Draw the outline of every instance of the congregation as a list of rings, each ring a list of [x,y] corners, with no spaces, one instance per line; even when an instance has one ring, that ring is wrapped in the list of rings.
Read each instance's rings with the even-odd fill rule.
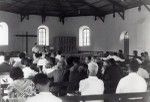
[[[148,52],[144,52],[139,56],[137,50],[133,51],[133,56],[125,57],[122,50],[120,50],[117,52],[107,52],[101,57],[89,55],[90,56],[85,56],[85,60],[81,60],[80,57],[75,56],[71,56],[67,57],[61,51],[57,51],[57,53],[44,51],[40,51],[38,47],[34,46],[32,50],[33,57],[29,57],[26,53],[23,52],[19,53],[18,57],[12,60],[10,55],[4,53],[4,62],[1,63],[0,68],[1,80],[0,84],[8,83],[7,91],[7,95],[2,98],[6,100],[9,98],[23,98],[25,102],[62,102],[60,97],[67,96],[82,95],[80,96],[89,95],[109,94],[120,93],[147,92],[148,88],[146,81],[149,77],[149,73],[150,61],[149,57]],[[104,102],[101,100],[99,101],[90,101],[93,102]]]

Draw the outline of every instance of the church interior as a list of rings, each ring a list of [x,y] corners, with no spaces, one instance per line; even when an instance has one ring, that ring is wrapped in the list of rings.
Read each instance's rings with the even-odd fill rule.
[[[0,0],[0,102],[77,102],[150,102],[150,55],[149,57],[150,49],[150,0]]]

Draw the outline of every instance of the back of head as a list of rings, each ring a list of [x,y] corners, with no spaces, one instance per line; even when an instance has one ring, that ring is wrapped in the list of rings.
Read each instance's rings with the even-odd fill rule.
[[[60,51],[59,49],[57,52],[58,55],[61,55],[62,53],[61,49]]]
[[[73,63],[79,64],[80,60],[79,57],[74,57],[73,59]]]
[[[96,76],[98,72],[98,65],[97,64],[93,62],[94,63],[90,63],[88,66],[89,74],[89,76]]]
[[[120,49],[119,52],[121,54],[124,52]]]
[[[35,53],[35,57],[38,58],[40,58],[42,55],[42,53]]]
[[[10,60],[10,56],[9,55],[5,55],[4,58],[5,61],[9,61]]]
[[[116,65],[116,63],[114,59],[112,58],[107,61],[112,65]]]
[[[50,80],[49,80],[47,75],[42,73],[40,73],[34,76],[36,77],[33,78],[33,82],[36,84],[43,85],[47,85],[49,81],[50,83]]]
[[[31,66],[32,62],[32,60],[28,58],[26,58],[23,60],[23,64],[27,66],[27,67]]]
[[[137,56],[138,55],[138,51],[136,50],[133,51],[134,56]]]
[[[24,77],[22,69],[18,67],[15,67],[11,69],[10,73],[10,77],[14,80],[20,79]]]
[[[129,64],[130,66],[130,71],[133,72],[137,72],[139,67],[139,64],[137,60],[136,59],[132,59]]]
[[[22,51],[19,55],[20,60],[21,59],[25,58],[26,54],[23,52]]]

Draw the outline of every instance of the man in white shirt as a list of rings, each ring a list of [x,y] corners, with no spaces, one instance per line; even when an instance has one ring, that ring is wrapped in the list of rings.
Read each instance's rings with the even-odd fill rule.
[[[38,74],[34,77],[33,81],[35,82],[36,87],[39,91],[40,93],[35,96],[28,98],[26,102],[62,102],[62,100],[53,95],[50,91],[49,93],[49,86],[50,82],[47,76],[47,75],[40,73],[42,74]]]
[[[147,90],[147,84],[145,80],[140,76],[137,74],[138,69],[139,65],[138,67],[138,61],[136,60],[132,60],[129,65],[129,75],[128,75],[120,80],[120,81],[117,87],[116,92],[117,93],[129,93],[142,92],[146,92]]]
[[[94,66],[89,66],[93,68],[88,68],[92,70],[89,70],[89,77],[85,79],[80,81],[79,86],[79,92],[81,92],[81,95],[96,95],[103,94],[104,90],[104,85],[103,81],[97,78],[96,75],[98,71],[97,68],[98,70],[97,66],[93,65]],[[101,100],[97,100],[95,101],[89,101],[92,102],[104,102]]]
[[[85,58],[85,61],[88,66],[88,69],[89,71],[93,69],[93,66],[95,68],[94,71],[95,69],[98,73],[98,64],[96,62],[92,61],[92,60],[91,56],[89,56]]]

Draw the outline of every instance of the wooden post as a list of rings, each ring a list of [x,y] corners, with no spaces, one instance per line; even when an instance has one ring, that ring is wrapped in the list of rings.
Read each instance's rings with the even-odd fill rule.
[[[129,37],[127,31],[124,37],[124,54],[126,59],[130,58],[129,57]]]
[[[28,53],[28,32],[26,32],[26,53]]]

